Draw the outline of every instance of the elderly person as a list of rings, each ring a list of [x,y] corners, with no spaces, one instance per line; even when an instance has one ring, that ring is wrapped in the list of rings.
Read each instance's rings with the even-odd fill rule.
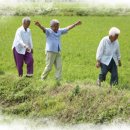
[[[118,83],[118,74],[117,65],[121,66],[121,62],[120,57],[121,59],[119,45],[118,40],[117,40],[120,33],[120,30],[118,28],[114,27],[112,27],[109,31],[109,36],[106,36],[101,40],[97,49],[96,58],[97,61],[96,66],[97,68],[101,67],[101,71],[99,75],[99,77],[97,83],[100,87],[101,86],[101,82],[104,81],[105,81],[107,73],[108,73],[108,70],[111,74],[111,78],[110,83],[111,86],[119,84]]]
[[[54,19],[50,21],[50,28],[46,28],[43,26],[37,21],[36,20],[35,25],[37,25],[46,35],[46,50],[45,48],[46,54],[46,66],[41,76],[42,81],[43,80],[46,79],[48,75],[52,68],[53,63],[54,64],[56,69],[56,75],[55,73],[56,80],[60,80],[61,78],[62,67],[61,60],[61,52],[60,54],[61,48],[61,44],[60,40],[61,36],[62,35],[66,33],[73,28],[81,24],[81,21],[79,21],[65,28],[59,28],[60,23],[59,22],[58,20]]]
[[[32,77],[33,75],[33,54],[32,56],[33,50],[33,45],[32,41],[31,32],[29,28],[31,21],[29,17],[26,17],[22,19],[22,25],[21,27],[17,29],[14,40],[12,48],[13,50],[14,58],[18,72],[20,78],[21,77],[23,76],[23,67],[24,61],[26,65],[27,63],[27,73],[26,77]]]

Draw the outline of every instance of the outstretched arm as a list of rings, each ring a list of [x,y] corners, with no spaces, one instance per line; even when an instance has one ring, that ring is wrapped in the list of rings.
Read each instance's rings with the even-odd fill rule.
[[[46,30],[44,26],[41,25],[38,21],[34,21],[35,25],[38,26],[42,31],[43,29],[44,34]]]
[[[65,27],[69,30],[70,30],[77,26],[81,24],[81,21],[77,21],[77,22],[67,27]]]

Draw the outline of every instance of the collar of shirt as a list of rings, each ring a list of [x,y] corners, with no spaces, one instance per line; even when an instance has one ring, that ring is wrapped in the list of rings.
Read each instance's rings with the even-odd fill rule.
[[[109,37],[110,36],[107,37],[109,42],[107,42],[111,45],[115,44],[117,41],[118,40],[116,40],[112,42],[111,41]]]
[[[22,31],[27,32],[29,32],[29,28],[28,27],[26,31],[25,28],[22,26],[24,25],[21,26]]]

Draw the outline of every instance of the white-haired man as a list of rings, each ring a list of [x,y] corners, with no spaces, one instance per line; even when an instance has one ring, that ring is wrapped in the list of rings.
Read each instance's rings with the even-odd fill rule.
[[[22,25],[21,27],[17,29],[14,40],[13,45],[12,47],[15,61],[18,71],[19,77],[23,76],[23,65],[25,61],[25,64],[27,64],[27,73],[26,77],[32,77],[33,73],[33,54],[32,56],[33,50],[33,46],[32,41],[31,32],[29,28],[31,21],[29,17],[24,17],[22,20]]]
[[[118,28],[114,27],[112,27],[109,31],[109,36],[106,36],[101,40],[97,49],[96,58],[97,61],[96,66],[97,68],[101,67],[101,73],[100,71],[99,77],[97,83],[100,87],[101,86],[101,82],[104,81],[105,81],[107,73],[108,73],[108,70],[111,74],[111,78],[110,83],[111,86],[119,84],[118,83],[118,74],[117,65],[121,66],[121,62],[120,58],[121,58],[120,54],[120,50],[118,40],[117,40],[120,33],[120,30]]]
[[[52,69],[52,65],[54,64],[56,69],[56,73],[55,76],[57,80],[60,80],[61,78],[62,67],[61,58],[61,53],[60,55],[61,48],[61,44],[60,39],[61,35],[62,35],[68,32],[68,31],[76,26],[81,24],[81,21],[79,21],[65,28],[59,28],[59,21],[55,19],[54,19],[50,21],[50,28],[45,28],[44,26],[40,26],[42,25],[37,21],[36,20],[35,25],[37,25],[46,35],[46,66],[41,76],[42,81],[43,80],[46,79],[46,78],[51,70]]]

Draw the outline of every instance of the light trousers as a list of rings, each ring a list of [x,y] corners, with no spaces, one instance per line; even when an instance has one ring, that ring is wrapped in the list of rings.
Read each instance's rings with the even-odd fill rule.
[[[61,78],[62,69],[61,54],[60,53],[50,52],[46,52],[46,66],[41,76],[41,79],[46,79],[48,75],[52,68],[52,67],[54,63],[56,71],[55,74],[55,78],[58,80],[62,79]]]

